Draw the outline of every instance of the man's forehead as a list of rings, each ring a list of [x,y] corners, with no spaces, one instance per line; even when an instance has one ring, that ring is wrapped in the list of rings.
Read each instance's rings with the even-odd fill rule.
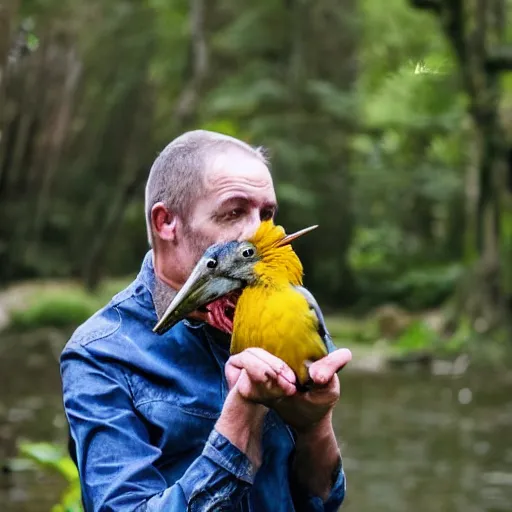
[[[275,194],[271,175],[269,170],[265,163],[256,157],[241,151],[234,150],[221,153],[217,155],[208,163],[204,176],[204,182],[205,188],[209,191],[221,193],[230,191],[234,192],[244,190],[251,194],[261,195],[268,201],[275,202]]]

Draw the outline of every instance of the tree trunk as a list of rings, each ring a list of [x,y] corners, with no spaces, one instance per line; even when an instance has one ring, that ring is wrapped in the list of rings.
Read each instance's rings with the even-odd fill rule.
[[[0,136],[3,132],[3,117],[5,98],[5,89],[7,77],[8,65],[8,61],[11,44],[11,38],[13,29],[19,6],[19,0],[2,0],[0,3]]]
[[[120,223],[129,202],[136,191],[142,178],[140,171],[143,157],[148,151],[141,147],[141,141],[144,141],[144,136],[149,130],[152,117],[152,98],[150,92],[151,86],[144,81],[139,90],[139,101],[133,112],[131,123],[131,130],[126,143],[126,151],[122,162],[122,171],[115,195],[111,199],[105,216],[98,225],[90,249],[87,253],[83,271],[83,280],[86,287],[89,291],[94,291],[100,282],[102,273],[102,263],[111,244],[116,230]]]
[[[209,67],[208,47],[205,32],[206,15],[205,8],[205,0],[190,0],[189,22],[190,24],[190,46],[189,50],[190,60],[189,67],[191,71],[187,82],[183,88],[179,98],[176,103],[174,115],[177,130],[181,131],[183,126],[186,126],[190,121],[196,110],[202,85],[207,75]]]
[[[430,9],[438,15],[443,29],[453,48],[459,64],[463,85],[468,97],[475,151],[474,162],[470,162],[467,181],[468,211],[468,224],[474,231],[467,239],[468,260],[473,263],[466,278],[461,295],[461,311],[468,313],[473,320],[481,320],[489,329],[505,321],[505,298],[503,289],[501,236],[502,198],[505,188],[503,167],[506,157],[503,130],[499,121],[499,105],[500,95],[495,58],[494,67],[489,65],[490,46],[503,45],[505,21],[505,6],[503,0],[447,0],[436,2],[421,2],[410,0],[414,6]]]
[[[81,64],[78,59],[74,46],[72,42],[67,49],[64,61],[66,74],[59,92],[60,102],[50,123],[53,125],[48,143],[47,154],[40,191],[37,202],[35,219],[31,238],[33,249],[36,249],[44,226],[51,197],[51,187],[60,163],[60,157],[65,145],[71,119],[75,93],[81,72]]]

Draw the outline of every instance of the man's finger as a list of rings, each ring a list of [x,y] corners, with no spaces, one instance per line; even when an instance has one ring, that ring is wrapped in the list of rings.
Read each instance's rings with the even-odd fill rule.
[[[228,383],[229,387],[229,389],[231,389],[233,385],[237,382],[240,376],[242,370],[239,368],[231,364],[227,364],[225,368],[225,371],[226,379]]]
[[[325,384],[331,380],[335,374],[345,366],[353,358],[350,350],[343,348],[334,351],[323,358],[310,365],[309,372],[310,376],[315,383],[320,385]]]
[[[285,379],[292,384],[294,384],[296,379],[295,373],[291,369],[286,363],[277,357],[263,349],[254,347],[246,349],[246,351],[254,355],[263,361],[271,366],[276,373]]]
[[[250,378],[254,381],[260,383],[266,383],[269,379],[276,380],[278,373],[267,363],[250,352],[246,350],[230,357],[227,363],[241,370],[245,370]]]
[[[235,372],[244,370],[253,383],[258,384],[264,384],[267,389],[278,388],[288,396],[290,396],[296,392],[295,383],[295,374],[283,361],[262,349],[256,348],[251,348],[231,357],[228,362],[226,370],[226,375],[233,376]]]
[[[286,378],[282,375],[280,373],[277,378],[277,383],[281,390],[284,391],[287,396],[291,396],[295,394],[297,391],[297,389],[294,383],[292,383]]]

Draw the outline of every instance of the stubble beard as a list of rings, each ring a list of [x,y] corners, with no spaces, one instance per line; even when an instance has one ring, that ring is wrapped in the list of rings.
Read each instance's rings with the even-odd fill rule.
[[[202,256],[207,248],[214,242],[209,242],[203,235],[194,230],[187,223],[183,223],[183,230],[184,236],[189,246],[189,254],[192,256],[189,264],[180,264],[179,268],[176,268],[184,283],[191,273],[195,266]],[[158,278],[153,293],[154,304],[158,318],[161,318],[163,314],[177,293],[177,290]],[[207,314],[197,312],[191,316],[201,320],[207,321]]]
[[[183,230],[184,236],[188,243],[190,253],[192,256],[189,268],[184,269],[186,278],[188,278],[208,247],[212,246],[215,240],[209,239],[202,234],[192,228],[188,223],[183,223]]]
[[[207,306],[207,313],[200,313],[193,315],[200,318],[219,330],[228,334],[231,334],[233,330],[234,311],[236,306],[236,300],[240,294],[234,293],[219,299]],[[189,224],[185,223],[183,228],[184,234],[189,244],[190,253],[193,255],[191,268],[187,269],[187,278],[199,260],[200,260],[207,248],[214,244],[215,240],[209,239],[202,234],[192,229]]]

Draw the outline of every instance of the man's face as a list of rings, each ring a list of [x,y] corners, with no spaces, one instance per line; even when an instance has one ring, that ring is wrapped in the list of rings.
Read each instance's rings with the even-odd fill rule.
[[[189,273],[210,244],[227,241],[247,239],[256,231],[261,221],[273,218],[277,207],[275,193],[270,173],[266,165],[256,158],[241,151],[231,150],[217,156],[209,165],[204,176],[205,194],[197,200],[184,226],[184,241],[182,259]]]

